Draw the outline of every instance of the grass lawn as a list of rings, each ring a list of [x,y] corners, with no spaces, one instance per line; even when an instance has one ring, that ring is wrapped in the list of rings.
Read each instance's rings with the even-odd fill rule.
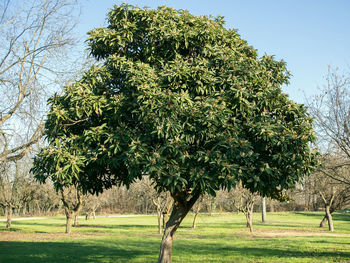
[[[318,227],[319,223],[322,218],[322,213],[302,212],[298,213],[267,213],[268,222],[264,224],[260,223],[260,214],[255,214],[256,219],[254,223],[255,232],[251,235],[245,225],[244,216],[235,214],[205,215],[199,216],[196,230],[191,229],[192,218],[191,214],[186,218],[177,232],[173,248],[173,262],[280,262],[350,262],[350,215],[339,213],[334,214],[335,232],[331,233]],[[161,237],[157,232],[157,217],[140,217],[122,218],[102,217],[92,220],[79,219],[81,226],[74,228],[72,235],[64,235],[65,219],[48,219],[21,221],[14,221],[12,231],[5,230],[5,222],[0,222],[0,263],[11,262],[76,262],[156,262],[158,255]]]

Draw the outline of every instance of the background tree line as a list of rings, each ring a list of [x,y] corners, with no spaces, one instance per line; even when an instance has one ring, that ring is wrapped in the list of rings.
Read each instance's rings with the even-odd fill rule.
[[[40,184],[36,182],[24,167],[30,167],[30,164],[24,165],[22,161],[18,161],[11,170],[6,173],[2,173],[0,184],[1,194],[0,193],[1,215],[5,216],[7,207],[6,203],[11,203],[13,214],[17,216],[26,216],[53,215],[64,214],[64,206],[61,199],[61,193],[55,191],[51,182]],[[126,187],[115,187],[97,196],[87,196],[82,207],[81,214],[97,213],[105,215],[115,213],[125,213],[156,214],[157,210],[157,206],[154,202],[158,203],[159,196],[147,178],[144,178],[132,184],[128,190]],[[293,191],[288,192],[289,201],[283,202],[271,199],[267,199],[267,212],[294,211],[319,211],[324,209],[324,201],[321,193],[328,198],[333,194],[334,196],[331,210],[337,210],[349,207],[349,201],[345,186],[334,182],[330,184],[331,179],[325,176],[321,173],[315,173],[309,177]],[[238,187],[229,192],[221,190],[216,192],[216,197],[205,195],[197,203],[201,203],[199,211],[207,213],[226,212],[238,212],[237,205],[244,194],[243,189]],[[254,212],[260,211],[260,199],[259,197],[254,200]],[[167,202],[163,197],[160,202]]]

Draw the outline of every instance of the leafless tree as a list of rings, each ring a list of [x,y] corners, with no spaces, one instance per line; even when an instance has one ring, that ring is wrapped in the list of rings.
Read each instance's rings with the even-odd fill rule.
[[[213,215],[211,214],[216,211],[217,202],[217,198],[211,195],[207,194],[206,194],[201,198],[201,202],[205,209],[209,214],[209,215]]]
[[[324,164],[320,169],[319,182],[324,181],[324,189],[318,191],[325,206],[326,214],[320,225],[321,227],[327,220],[330,232],[334,230],[331,214],[334,211],[347,201],[348,198],[346,193],[350,192],[350,99],[350,73],[343,74],[337,69],[333,69],[329,67],[326,83],[320,95],[315,96],[313,100],[309,103],[309,109],[312,116],[314,117],[316,130],[319,138],[319,147],[322,153],[321,160]],[[327,178],[322,179],[322,176]]]
[[[3,163],[0,167],[1,172],[0,181],[0,206],[5,210],[7,219],[6,228],[9,229],[11,228],[12,217],[14,211],[34,199],[35,194],[36,190],[36,184],[33,179],[29,176],[28,161],[21,160],[13,163]]]
[[[73,47],[77,44],[74,29],[79,11],[77,11],[77,4],[75,0],[30,0],[26,1],[6,0],[0,2],[0,92],[1,96],[0,103],[0,162],[7,162],[20,160],[28,153],[33,145],[38,142],[42,135],[43,117],[46,110],[46,102],[48,97],[75,77],[78,72],[75,62],[77,58],[73,52]]]
[[[132,198],[137,200],[136,204],[141,207],[144,212],[147,213],[153,208],[152,203],[156,209],[157,215],[158,226],[158,230],[159,234],[161,234],[168,219],[170,214],[173,203],[173,199],[169,193],[158,193],[154,187],[151,181],[146,174],[142,179],[135,182],[130,189],[129,194],[135,198]]]
[[[154,191],[152,200],[157,209],[158,229],[159,234],[162,234],[162,230],[163,231],[167,221],[168,221],[171,211],[173,203],[173,199],[171,198],[170,194],[166,193],[159,194]]]
[[[327,177],[321,176],[320,178],[319,176],[320,182],[322,179],[322,186],[317,189],[317,191],[321,197],[324,204],[325,210],[325,216],[328,222],[329,230],[330,231],[334,231],[334,227],[331,210],[331,207],[333,207],[333,202],[337,193],[336,185],[335,184],[331,182],[331,179]],[[321,224],[322,226],[322,221]]]
[[[340,172],[334,173],[329,173],[329,171],[336,169],[340,169],[343,167],[350,167],[350,84],[350,74],[341,74],[338,69],[329,68],[328,74],[326,79],[327,83],[322,90],[320,95],[315,96],[313,100],[309,104],[309,110],[315,121],[315,126],[319,140],[319,147],[323,153],[334,156],[332,163],[328,163],[330,170],[324,170],[325,174],[333,179],[345,184],[350,185],[350,177],[346,174]]]
[[[323,165],[316,174],[316,178],[317,182],[314,184],[318,187],[314,191],[318,192],[324,204],[325,210],[325,215],[323,219],[320,224],[320,227],[323,227],[328,220],[329,231],[334,231],[334,227],[332,217],[332,213],[342,208],[350,203],[350,185],[336,179],[341,177],[346,179],[350,178],[350,167],[344,165],[338,166],[339,163],[338,156],[333,153],[332,155],[327,154],[321,155]]]
[[[95,218],[96,220],[96,212],[98,208],[100,208],[104,201],[105,194],[103,193],[99,195],[97,195],[87,194],[85,198],[84,210],[86,214],[85,220],[89,220],[92,215],[94,220]]]
[[[36,187],[35,197],[32,201],[28,203],[28,209],[31,209],[31,213],[35,214],[36,215],[49,215],[53,213],[60,213],[61,207],[62,209],[61,199],[59,195],[54,188],[53,183],[49,181],[48,180],[45,184],[41,184]]]
[[[243,188],[241,184],[238,184],[235,189],[231,190],[232,202],[235,208],[240,212],[244,213],[244,214],[246,218],[246,224],[252,234],[253,231],[253,212],[254,206],[256,203],[260,198],[259,194],[252,193],[248,190],[244,188]]]

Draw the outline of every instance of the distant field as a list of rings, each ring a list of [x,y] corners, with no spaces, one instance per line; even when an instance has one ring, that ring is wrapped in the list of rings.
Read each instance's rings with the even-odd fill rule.
[[[177,232],[173,249],[173,262],[280,262],[350,262],[350,215],[340,213],[334,214],[335,232],[331,233],[325,228],[321,230],[318,226],[322,217],[322,213],[301,212],[303,213],[268,213],[268,223],[260,224],[260,214],[255,214],[255,233],[251,234],[245,226],[244,216],[235,214],[205,215],[200,215],[196,230],[191,229],[192,219],[191,215],[186,218],[181,227]],[[107,262],[156,262],[158,255],[161,235],[157,234],[157,222],[156,217],[113,218],[100,218],[88,220],[80,219],[80,227],[73,228],[73,232],[70,236],[63,234],[65,219],[48,219],[21,221],[14,221],[12,231],[5,231],[5,222],[0,222],[0,263],[13,262]]]

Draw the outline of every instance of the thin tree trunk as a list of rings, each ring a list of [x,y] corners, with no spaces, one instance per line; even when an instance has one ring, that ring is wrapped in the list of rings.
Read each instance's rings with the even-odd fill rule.
[[[160,205],[161,201],[159,196],[157,199],[159,200],[155,201],[155,199],[152,199],[153,202],[156,207],[157,213],[158,229],[158,233],[161,234],[162,232],[162,214],[161,203]],[[164,217],[163,219],[163,227],[164,225]]]
[[[7,210],[7,219],[6,228],[9,229],[11,228],[12,218],[12,214],[13,212],[12,207],[8,207]]]
[[[334,231],[334,227],[332,217],[330,210],[330,206],[328,205],[326,205],[326,213],[328,221],[329,231],[333,231],[332,232]]]
[[[247,224],[247,226],[252,234],[253,231],[253,226],[252,222],[253,216],[253,212],[251,211],[247,211],[246,218]]]
[[[163,212],[162,221],[162,227],[164,231],[167,222],[169,218],[168,214],[165,212]]]
[[[162,232],[162,212],[161,210],[157,208],[158,225],[158,231],[160,235]]]
[[[266,221],[266,199],[265,197],[261,197],[261,205],[262,219],[262,223],[265,223]]]
[[[202,199],[201,199],[198,204],[197,209],[196,208],[195,213],[192,226],[193,229],[196,229],[196,224],[198,216],[201,206]]]
[[[196,225],[197,219],[199,212],[198,210],[200,209],[197,209],[195,214],[194,217],[192,227],[194,229],[196,229]]]
[[[248,224],[249,229],[250,233],[253,233],[253,226],[252,221],[252,217],[249,217]]]
[[[323,200],[325,205],[325,209],[326,215],[328,221],[329,231],[334,231],[334,227],[331,213],[335,210],[333,209],[331,209],[333,201],[334,201],[334,190],[332,187],[332,194],[330,199],[329,202],[321,191],[319,191],[319,192]]]
[[[250,203],[250,204],[246,206],[246,210],[245,214],[246,216],[247,226],[252,234],[253,230],[253,215],[254,203]]]
[[[323,218],[321,222],[320,221],[320,226],[321,228],[324,227],[327,220],[327,213]]]
[[[320,223],[320,227],[324,227],[327,221],[328,221],[327,216],[327,212],[324,217]],[[336,209],[334,207],[330,207],[330,214],[332,214]]]
[[[81,197],[79,194],[78,201],[79,199],[78,203],[74,209],[74,225],[76,228],[79,224],[79,220],[78,217],[83,206],[82,207]]]
[[[74,218],[74,222],[73,226],[75,227],[79,226],[79,223],[78,214],[75,214]]]
[[[67,215],[66,218],[66,229],[65,233],[68,234],[72,233],[71,232],[72,223],[72,219],[73,219],[71,215]]]

